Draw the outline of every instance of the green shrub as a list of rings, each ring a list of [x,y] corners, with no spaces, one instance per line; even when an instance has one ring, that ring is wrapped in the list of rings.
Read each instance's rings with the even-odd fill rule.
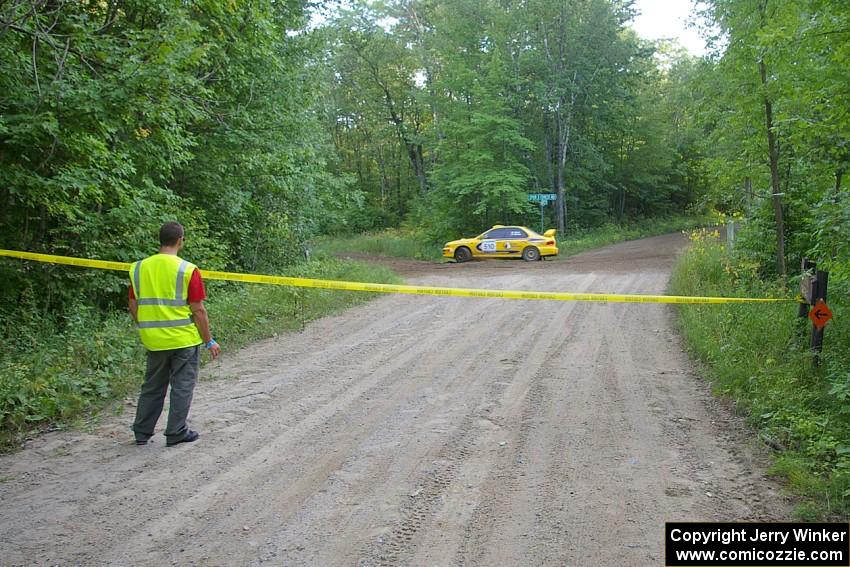
[[[787,479],[790,488],[804,499],[800,516],[850,517],[850,389],[850,322],[837,316],[827,327],[821,367],[815,369],[808,346],[809,322],[798,318],[796,303],[760,304],[745,304],[680,306],[680,321],[688,346],[697,358],[705,363],[717,393],[735,400],[737,407],[745,411],[759,434],[783,449],[772,470]],[[741,251],[730,256],[715,234],[702,231],[692,235],[693,245],[680,259],[672,279],[672,293],[683,295],[761,297],[771,296],[786,297],[793,295],[781,282],[761,279],[762,263]],[[830,285],[839,293],[831,294],[830,307],[838,314],[850,308],[845,282],[839,280]]]
[[[8,442],[35,424],[64,422],[92,406],[124,393],[141,370],[142,349],[130,324],[128,315],[116,313],[104,315],[90,307],[81,305],[68,310],[68,315],[59,320],[47,317],[19,322],[11,328],[2,329],[3,341],[13,347],[0,356],[0,424],[3,428],[0,443]]]
[[[321,255],[332,255],[339,256],[349,253],[359,253],[424,260],[438,260],[441,256],[441,248],[443,243],[436,243],[432,241],[421,231],[397,229],[390,229],[385,231],[374,233],[366,233],[355,235],[317,238],[313,243],[314,252]]]

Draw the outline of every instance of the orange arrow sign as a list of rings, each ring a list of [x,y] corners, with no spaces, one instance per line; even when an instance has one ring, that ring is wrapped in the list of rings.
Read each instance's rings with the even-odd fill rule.
[[[815,306],[809,313],[809,317],[818,329],[823,328],[832,317],[832,312],[823,300],[818,300],[818,302]]]

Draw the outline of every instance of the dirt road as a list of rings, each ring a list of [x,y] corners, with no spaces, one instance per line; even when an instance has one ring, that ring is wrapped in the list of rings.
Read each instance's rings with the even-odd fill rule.
[[[673,307],[650,304],[605,304],[402,296],[386,296],[337,316],[309,324],[304,332],[258,343],[204,369],[190,417],[191,425],[202,433],[198,442],[167,449],[160,434],[150,446],[134,447],[129,426],[133,412],[107,419],[91,433],[57,432],[42,436],[21,452],[0,458],[0,559],[3,565],[453,565],[476,566],[503,565],[661,565],[664,521],[786,519],[789,511],[778,487],[764,477],[762,460],[745,441],[739,422],[712,398],[685,355],[675,329]],[[395,262],[417,284],[531,290],[663,294],[682,237],[673,235],[617,245],[569,259],[531,264],[518,261],[435,265]]]

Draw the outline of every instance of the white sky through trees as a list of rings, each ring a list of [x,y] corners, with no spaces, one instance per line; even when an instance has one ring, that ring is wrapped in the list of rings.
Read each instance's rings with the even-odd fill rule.
[[[694,0],[637,0],[634,5],[640,14],[631,25],[640,36],[650,40],[663,39],[675,39],[693,55],[700,56],[707,52],[705,42],[701,37],[697,28],[688,25],[691,20],[696,19],[696,10]]]
[[[640,14],[630,24],[641,37],[652,40],[663,39],[676,39],[687,51],[696,56],[701,56],[707,53],[705,40],[701,37],[698,28],[688,24],[695,20],[700,24],[704,25],[704,21],[696,15],[696,6],[701,0],[636,0],[634,6]],[[321,26],[327,19],[329,14],[334,12],[340,7],[351,7],[347,0],[339,0],[335,2],[318,3],[311,9],[311,27]]]

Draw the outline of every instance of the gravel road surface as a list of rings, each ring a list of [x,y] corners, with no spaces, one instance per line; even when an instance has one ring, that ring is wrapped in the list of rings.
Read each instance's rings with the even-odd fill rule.
[[[304,331],[257,343],[204,368],[189,423],[202,434],[198,442],[167,449],[159,433],[151,445],[135,447],[129,427],[134,408],[128,399],[126,414],[107,418],[90,432],[52,432],[33,439],[21,452],[0,457],[0,565],[313,565],[320,566],[663,565],[663,522],[678,520],[785,520],[790,506],[775,483],[766,477],[764,455],[726,405],[715,400],[682,349],[671,305],[611,304],[387,295],[340,315],[308,324]],[[679,234],[611,246],[571,258],[542,262],[503,261],[442,264],[391,261],[413,284],[499,289],[664,294],[675,255],[687,243]]]

